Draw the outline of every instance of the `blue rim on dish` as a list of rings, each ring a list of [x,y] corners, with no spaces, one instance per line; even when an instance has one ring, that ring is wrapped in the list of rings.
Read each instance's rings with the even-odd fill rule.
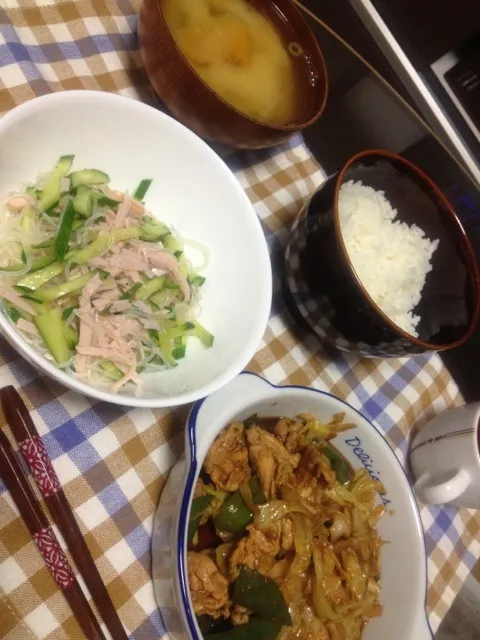
[[[194,640],[201,640],[194,622],[195,616],[188,597],[188,578],[185,555],[183,551],[185,544],[185,536],[190,508],[190,498],[192,494],[194,481],[197,469],[195,429],[198,414],[207,397],[194,403],[187,422],[187,432],[191,450],[190,465],[183,497],[180,508],[179,529],[179,541],[177,553],[177,566],[180,583],[182,600],[190,633]],[[245,371],[238,375],[249,375],[257,377],[274,389],[305,389],[337,400],[359,415],[362,419],[367,421],[370,425],[384,441],[392,453],[408,484],[413,506],[417,516],[420,527],[424,549],[425,570],[426,582],[425,588],[424,609],[425,618],[432,640],[434,640],[434,636],[427,613],[428,569],[428,559],[422,522],[417,503],[409,482],[407,474],[384,436],[372,422],[347,402],[327,392],[300,385],[275,385],[259,375],[252,372]]]

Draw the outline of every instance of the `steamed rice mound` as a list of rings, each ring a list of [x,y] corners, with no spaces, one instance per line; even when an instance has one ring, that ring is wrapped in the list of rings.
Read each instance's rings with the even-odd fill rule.
[[[418,338],[417,326],[421,317],[412,313],[419,302],[426,277],[432,268],[431,259],[440,241],[428,239],[419,227],[395,220],[397,213],[383,193],[361,183],[350,180],[342,185],[339,191],[338,207],[341,230],[346,249],[352,264],[363,285],[375,302],[393,323],[411,335]]]

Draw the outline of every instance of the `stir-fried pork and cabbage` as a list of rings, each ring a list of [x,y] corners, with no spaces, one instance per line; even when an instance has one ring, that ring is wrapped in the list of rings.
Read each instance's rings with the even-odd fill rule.
[[[231,424],[219,434],[209,450],[195,490],[189,521],[187,564],[191,599],[202,633],[217,640],[357,640],[370,619],[383,613],[379,600],[379,554],[382,543],[374,527],[385,509],[377,498],[384,490],[380,483],[373,481],[364,469],[355,471],[330,443],[338,433],[355,426],[343,423],[344,414],[336,414],[328,425],[321,423],[308,413],[294,418],[251,418],[244,422]]]
[[[143,179],[132,195],[111,189],[109,176],[98,169],[71,170],[73,156],[62,156],[52,172],[40,177],[35,184],[8,195],[0,209],[0,293],[1,309],[31,345],[59,367],[69,369],[78,377],[94,384],[109,385],[114,393],[131,381],[139,392],[141,381],[139,375],[143,370],[170,369],[186,355],[187,341],[193,335],[210,348],[214,338],[198,321],[200,310],[200,288],[206,279],[196,272],[206,267],[208,251],[196,242],[184,240],[171,228],[154,218],[142,202],[152,181]],[[184,247],[187,243],[203,254],[202,264],[194,269],[185,256]]]

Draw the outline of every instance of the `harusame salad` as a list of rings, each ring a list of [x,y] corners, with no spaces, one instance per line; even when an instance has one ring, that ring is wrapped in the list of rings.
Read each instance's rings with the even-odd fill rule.
[[[74,156],[62,156],[51,172],[40,177],[35,184],[7,196],[0,211],[0,293],[3,311],[28,341],[47,358],[63,368],[69,368],[80,378],[95,384],[108,384],[115,392],[128,382],[140,385],[140,373],[145,370],[173,368],[185,356],[189,337],[197,337],[209,348],[214,338],[197,320],[200,312],[200,289],[206,279],[199,273],[208,263],[208,251],[196,242],[190,242],[204,257],[195,271],[185,255],[184,242],[174,230],[156,219],[147,211],[142,201],[152,181],[143,179],[132,195],[111,189],[109,175],[97,169],[71,170]]]

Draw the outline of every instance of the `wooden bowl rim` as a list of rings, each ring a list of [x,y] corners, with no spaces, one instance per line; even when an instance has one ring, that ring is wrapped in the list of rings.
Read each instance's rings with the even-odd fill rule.
[[[399,155],[389,151],[380,149],[373,149],[359,152],[350,158],[340,170],[336,179],[334,199],[334,217],[336,234],[340,244],[340,248],[344,259],[363,294],[389,328],[402,337],[426,350],[440,351],[456,347],[464,343],[472,334],[477,324],[480,314],[480,280],[478,264],[470,241],[458,216],[450,203],[433,180],[413,163]],[[472,269],[468,276],[472,274],[476,286],[475,297],[475,306],[472,318],[464,335],[454,342],[445,344],[439,344],[423,341],[408,333],[393,322],[381,309],[368,292],[355,270],[348,254],[344,241],[339,218],[338,203],[339,190],[344,181],[345,174],[352,165],[366,156],[376,156],[394,160],[406,166],[431,188],[435,195],[452,217],[463,241],[466,255]]]
[[[314,43],[318,61],[320,62],[319,77],[323,74],[324,82],[322,82],[323,99],[320,106],[312,117],[305,121],[286,125],[278,125],[253,118],[238,109],[228,102],[213,89],[196,71],[182,52],[175,41],[165,20],[161,6],[161,0],[155,0],[159,16],[170,38],[173,45],[185,64],[192,72],[203,86],[229,109],[248,121],[264,127],[271,131],[288,132],[295,133],[308,127],[315,123],[321,116],[325,110],[327,104],[329,92],[329,86],[327,68],[324,57],[317,39],[314,34],[303,15],[291,0],[281,0],[290,5],[292,10],[304,24],[307,30],[310,34]]]

